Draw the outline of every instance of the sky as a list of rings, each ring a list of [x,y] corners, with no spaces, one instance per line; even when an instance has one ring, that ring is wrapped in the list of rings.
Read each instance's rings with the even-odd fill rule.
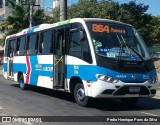
[[[147,12],[149,14],[151,14],[155,16],[160,16],[160,0],[136,0],[136,3],[144,3],[144,5],[149,5],[149,8]],[[132,0],[114,0],[117,1],[120,3],[127,3]]]
[[[149,14],[151,14],[155,16],[160,16],[160,0],[136,0],[137,5],[139,3],[144,3],[144,5],[149,5],[149,8],[147,12]],[[53,2],[53,0],[45,0],[45,8],[50,7],[52,8]],[[127,3],[132,0],[115,0],[113,1],[118,1],[120,3]],[[68,0],[70,4],[72,1],[72,3],[78,0]]]

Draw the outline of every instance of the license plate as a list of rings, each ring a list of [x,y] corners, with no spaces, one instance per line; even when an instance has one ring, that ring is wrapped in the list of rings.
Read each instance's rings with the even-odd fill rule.
[[[134,92],[135,93],[140,92],[140,87],[129,87],[129,92]]]

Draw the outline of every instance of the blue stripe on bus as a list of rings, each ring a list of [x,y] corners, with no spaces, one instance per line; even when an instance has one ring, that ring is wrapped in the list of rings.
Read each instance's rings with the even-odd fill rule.
[[[121,73],[108,69],[97,66],[81,65],[68,65],[67,68],[67,74],[69,79],[73,76],[77,76],[81,78],[83,80],[97,81],[96,74],[101,74],[110,76],[117,79],[126,82],[124,81],[129,82],[129,81],[132,82],[144,82],[151,78],[156,76],[156,72],[157,71],[153,70],[145,74],[129,73]],[[134,75],[136,78],[137,79],[133,80],[132,76]]]
[[[100,74],[107,75],[122,81],[131,82],[144,82],[156,76],[156,71],[155,69],[145,74],[129,73],[121,73],[104,68],[98,66],[88,65],[66,65],[66,69],[67,73],[65,74],[66,78],[70,79],[72,76],[76,76],[81,78],[82,80],[97,81],[96,74]],[[44,76],[53,77],[54,73],[53,72],[53,64],[38,64],[37,57],[32,57],[34,56],[30,57],[31,66],[32,70],[30,75],[31,75],[30,79],[30,83],[37,86],[38,76]],[[21,64],[15,63],[17,64],[13,64],[13,69],[14,73],[17,73],[19,70],[23,72],[25,74],[27,69],[26,64]],[[4,72],[8,71],[7,70],[7,63],[4,63]],[[134,80],[132,79],[132,75],[136,76],[136,79]],[[40,67],[36,68],[37,63]]]
[[[24,64],[14,63],[13,66],[13,71],[14,73],[18,73],[18,71],[22,71],[23,73],[27,73],[26,72],[27,69],[26,64]]]
[[[35,85],[37,85],[38,77],[38,73],[35,68],[36,68],[37,63],[38,65],[38,60],[37,56],[31,56],[29,57],[30,59],[31,72],[30,75],[30,84]]]
[[[42,67],[38,69],[39,68],[32,67],[31,75],[35,75],[46,76],[53,77],[53,70],[49,70],[52,69],[53,69],[53,65],[51,64],[38,64],[42,66]],[[18,71],[23,71],[21,72],[26,73],[26,69],[27,70],[26,64],[19,64],[15,63],[17,64],[14,63],[13,65],[13,69],[14,73],[18,73]],[[7,72],[7,67],[6,67],[4,71]],[[7,64],[5,65],[7,66]]]
[[[69,79],[73,76],[77,76],[81,78],[82,80],[86,80],[95,81],[97,80],[95,76],[95,74],[98,74],[97,69],[97,67],[95,66],[89,65],[91,66],[87,65],[67,65],[67,69],[66,67],[67,71],[67,76]]]
[[[4,72],[7,72],[7,63],[3,63],[3,68]]]
[[[30,61],[31,69],[30,80],[30,84],[35,85],[39,84],[38,83],[38,76],[46,76],[53,77],[53,64],[38,64],[38,57],[36,56],[30,56]],[[38,67],[39,66],[41,67]]]
[[[33,33],[36,28],[39,28],[40,25],[36,26],[35,26],[28,30],[27,33],[27,34],[32,33]]]

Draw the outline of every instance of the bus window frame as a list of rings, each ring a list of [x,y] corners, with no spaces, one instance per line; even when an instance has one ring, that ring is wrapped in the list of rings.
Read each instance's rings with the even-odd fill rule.
[[[21,38],[24,37],[25,41],[24,50],[24,54],[21,55],[20,52],[20,46],[19,48],[19,56],[26,56],[26,38],[27,40],[26,36],[28,35],[23,35],[19,36],[20,38],[20,44],[21,46]]]
[[[93,62],[93,59],[91,51],[91,47],[89,43],[89,40],[87,36],[87,31],[83,29],[85,29],[82,23],[78,22],[75,22],[70,24],[69,39],[67,47],[67,54],[74,57],[78,58],[90,64],[94,63]],[[78,32],[80,36],[80,32],[81,31],[83,31],[84,35],[84,38],[87,43],[88,47],[88,52],[87,52],[89,56],[90,54],[90,61],[86,60],[85,60],[84,56],[83,52],[84,54],[84,45],[83,47],[84,41],[82,41],[81,37],[79,36],[80,39],[79,40],[81,51],[80,50],[81,56],[80,57],[78,56],[73,55],[69,53],[69,52],[71,45],[71,38],[72,40],[71,36],[73,32],[74,33]],[[75,25],[76,23],[77,27],[72,27],[72,25]]]
[[[15,47],[14,49],[15,45],[14,44],[16,43],[13,43],[13,45],[11,45],[12,43],[10,42],[15,40],[17,45],[17,38],[15,37],[11,38],[8,38],[6,41],[5,47],[5,51],[4,56],[7,57],[11,57],[10,53],[11,54],[12,52],[12,57],[15,56]],[[7,43],[7,47],[6,45]],[[9,45],[9,44],[10,44],[10,45]]]
[[[25,47],[26,51],[25,55],[34,56],[34,55],[38,55],[38,45],[37,46],[37,50],[36,49],[36,44],[40,44],[39,43],[39,32],[33,32],[35,33],[26,34],[26,45],[25,43],[26,46]],[[36,51],[35,53],[30,53],[30,48],[29,49],[30,43],[30,36],[33,36],[31,35],[36,35],[36,40],[35,47],[34,51]],[[37,35],[38,37],[38,43],[37,40]],[[27,43],[28,45],[28,49],[27,48]],[[29,51],[28,54],[27,51],[28,51]]]

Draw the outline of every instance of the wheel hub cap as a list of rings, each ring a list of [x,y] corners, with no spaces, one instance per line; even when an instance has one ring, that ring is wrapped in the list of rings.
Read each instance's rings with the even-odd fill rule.
[[[84,89],[80,88],[77,92],[77,97],[79,101],[83,101],[85,98],[85,96]]]

